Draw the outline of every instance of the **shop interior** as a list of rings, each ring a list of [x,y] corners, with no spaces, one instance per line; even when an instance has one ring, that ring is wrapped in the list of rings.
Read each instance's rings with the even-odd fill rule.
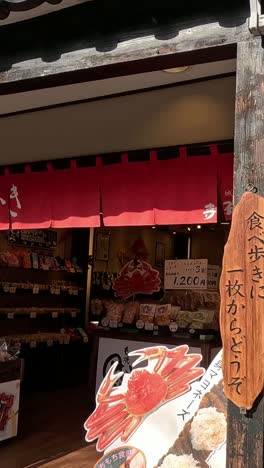
[[[0,292],[1,296],[0,317],[0,337],[15,353],[19,348],[22,365],[20,370],[21,390],[18,436],[3,443],[3,462],[9,463],[11,451],[18,450],[25,466],[41,466],[48,461],[85,446],[83,424],[85,419],[92,410],[98,383],[107,370],[106,360],[115,353],[122,357],[116,342],[120,340],[122,351],[124,342],[138,342],[139,347],[146,342],[176,345],[185,342],[205,353],[203,365],[208,365],[214,353],[221,345],[218,322],[219,304],[219,282],[223,252],[230,228],[230,213],[226,217],[221,196],[221,187],[217,185],[217,216],[213,222],[178,224],[169,223],[128,226],[113,223],[107,226],[104,221],[104,206],[100,207],[101,226],[88,228],[13,230],[0,232]],[[24,163],[29,162],[32,170],[42,170],[48,160],[58,169],[68,168],[70,158],[75,159],[78,167],[85,167],[98,155],[114,165],[125,151],[139,163],[146,161],[146,155],[158,148],[167,161],[184,145],[189,155],[197,157],[209,154],[213,145],[218,148],[219,154],[233,154],[233,134],[235,78],[230,76],[190,84],[176,83],[176,75],[168,87],[121,97],[88,101],[84,103],[20,114],[2,119],[3,143],[7,149],[4,163],[11,160],[13,173],[23,173]],[[208,267],[214,267],[212,285],[198,291],[189,287],[173,290],[166,288],[166,261],[206,259]],[[48,424],[47,416],[60,423],[51,424],[50,437],[57,442],[44,445],[42,451],[25,449],[24,439],[34,431],[37,438],[39,424],[30,417],[31,429],[25,420],[30,400],[31,410],[38,412],[43,425]],[[142,291],[138,285],[119,295],[118,282],[126,265],[132,265],[133,271],[139,267],[150,268],[157,281],[152,289],[148,287],[148,275]],[[72,440],[68,447],[58,435],[67,420],[67,405],[71,405],[68,418],[73,421]],[[100,357],[103,347],[103,340],[110,340],[110,353]],[[19,127],[20,145],[8,137],[15,129]],[[48,409],[44,418],[43,405]],[[89,134],[87,139],[87,122],[89,122]],[[27,140],[30,127],[30,146]],[[231,64],[227,62],[226,67],[229,72]]]

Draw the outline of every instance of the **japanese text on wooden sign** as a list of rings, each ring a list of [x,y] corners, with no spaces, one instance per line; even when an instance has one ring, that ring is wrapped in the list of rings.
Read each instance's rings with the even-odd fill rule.
[[[185,260],[169,260],[165,261],[165,266],[164,285],[165,289],[207,289],[207,281],[208,259],[187,259]]]
[[[264,386],[264,375],[262,358],[264,354],[264,341],[263,337],[264,331],[263,318],[264,296],[264,199],[253,194],[248,193],[243,196],[241,201],[236,208],[229,239],[225,249],[221,282],[221,329],[223,344],[223,366],[225,386],[225,392],[228,398],[238,406],[248,409],[252,408],[254,402]]]

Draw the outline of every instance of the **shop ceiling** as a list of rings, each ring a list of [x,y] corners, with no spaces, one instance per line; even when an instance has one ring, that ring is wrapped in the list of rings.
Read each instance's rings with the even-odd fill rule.
[[[119,95],[141,90],[156,89],[175,84],[193,82],[207,77],[210,78],[234,73],[236,69],[236,60],[232,59],[230,60],[194,65],[181,72],[175,73],[169,73],[165,71],[158,71],[113,78],[70,85],[12,94],[0,95],[0,115],[4,116],[9,114],[28,111],[53,106],[59,106],[66,103],[82,102],[103,97]]]

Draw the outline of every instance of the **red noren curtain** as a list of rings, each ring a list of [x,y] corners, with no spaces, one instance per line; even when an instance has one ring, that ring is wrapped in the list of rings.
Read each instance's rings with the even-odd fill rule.
[[[151,161],[143,162],[128,162],[128,158],[126,154],[122,154],[122,163],[103,166],[102,171],[101,184],[102,198],[103,218],[105,226],[141,226],[154,224],[154,209],[156,189],[156,183],[154,173],[155,162]]]

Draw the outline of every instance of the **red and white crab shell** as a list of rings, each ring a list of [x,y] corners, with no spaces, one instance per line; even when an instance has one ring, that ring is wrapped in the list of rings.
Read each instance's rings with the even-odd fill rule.
[[[200,354],[188,354],[189,348],[186,344],[172,349],[162,346],[146,348],[129,353],[130,356],[141,356],[134,362],[133,367],[143,361],[148,360],[147,368],[134,369],[129,375],[126,388],[122,385],[114,388],[114,384],[123,376],[124,372],[115,373],[117,362],[110,368],[99,389],[96,400],[97,407],[84,424],[86,432],[86,441],[90,442],[97,439],[97,451],[104,451],[116,438],[121,437],[121,442],[127,442],[145,418],[162,405],[184,394],[190,389],[190,385],[204,374],[205,370],[197,366],[202,358]]]

